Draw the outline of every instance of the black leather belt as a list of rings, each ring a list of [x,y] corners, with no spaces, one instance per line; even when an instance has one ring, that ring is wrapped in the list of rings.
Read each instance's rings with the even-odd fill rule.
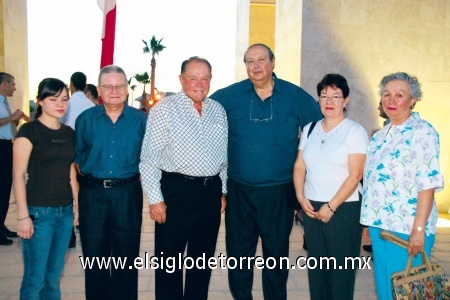
[[[137,180],[139,180],[140,176],[139,174],[131,177],[126,178],[122,179],[102,179],[94,177],[88,175],[86,176],[78,175],[77,177],[79,182],[83,184],[92,184],[92,183],[96,184],[101,185],[105,188],[117,187],[117,186]]]
[[[199,177],[186,175],[179,173],[175,173],[167,172],[163,171],[163,176],[167,176],[169,178],[176,178],[184,180],[185,182],[189,182],[201,185],[210,185],[218,181],[220,178],[218,174],[214,176],[204,177]]]

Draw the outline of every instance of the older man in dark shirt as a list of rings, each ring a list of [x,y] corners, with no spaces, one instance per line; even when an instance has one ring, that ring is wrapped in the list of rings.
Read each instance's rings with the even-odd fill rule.
[[[239,261],[239,257],[254,257],[259,235],[262,240],[264,258],[274,257],[278,262],[274,269],[263,268],[263,290],[265,299],[286,299],[286,283],[288,275],[288,267],[279,265],[279,257],[289,257],[289,237],[293,222],[293,206],[288,204],[296,201],[292,179],[294,162],[296,158],[299,129],[312,121],[322,119],[318,104],[311,96],[298,86],[277,78],[273,71],[275,64],[275,58],[270,48],[263,44],[254,44],[248,48],[244,56],[244,60],[249,78],[218,91],[210,97],[223,105],[227,113],[229,127],[227,207],[226,212],[226,244],[228,257],[234,257]],[[234,299],[252,299],[253,270],[246,265],[228,270],[230,288]]]
[[[116,258],[127,258],[125,266],[117,269],[113,266],[107,269],[94,264],[92,268],[86,268],[85,273],[86,299],[137,299],[138,270],[133,267],[133,261],[139,254],[142,218],[143,196],[139,172],[140,152],[146,124],[146,114],[125,104],[128,88],[126,75],[120,67],[109,65],[100,70],[98,90],[103,100],[103,104],[84,111],[76,120],[76,162],[79,166],[80,173],[79,214],[80,234],[84,258],[107,258],[112,256]]]

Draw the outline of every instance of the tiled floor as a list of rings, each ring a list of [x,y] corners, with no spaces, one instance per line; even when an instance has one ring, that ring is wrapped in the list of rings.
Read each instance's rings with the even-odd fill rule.
[[[0,246],[0,300],[13,299],[19,299],[19,292],[23,270],[20,239],[16,238],[12,246]],[[63,294],[63,299],[72,300],[84,299],[84,273],[79,261],[81,253],[81,247],[77,231],[77,245],[75,249],[68,250],[65,266],[61,282],[61,287]],[[439,228],[432,256],[432,261],[438,261],[450,277],[450,220],[440,219],[440,224],[448,227]],[[295,269],[290,271],[287,287],[288,291],[288,299],[309,299],[308,280],[306,270]],[[232,299],[228,286],[226,269],[213,269],[209,292],[209,299],[216,300]],[[355,299],[371,300],[376,299],[372,269],[358,270],[355,291]],[[154,226],[147,212],[147,204],[144,203],[144,219],[142,229],[141,256],[148,252],[150,256],[153,255],[154,244],[153,239]],[[139,299],[154,299],[154,270],[139,270]],[[306,252],[302,248],[303,227],[294,224],[290,239],[290,258],[293,262],[297,256],[306,256]],[[6,223],[10,230],[16,230],[17,222],[17,208],[12,197],[11,203]],[[263,299],[261,279],[261,270],[255,270],[255,276],[253,290],[254,300]],[[225,254],[225,233],[224,222],[222,222],[217,245],[216,256],[221,253]],[[261,255],[261,246],[258,245],[257,255]],[[361,255],[369,254],[362,251]],[[446,215],[442,217],[450,218]]]

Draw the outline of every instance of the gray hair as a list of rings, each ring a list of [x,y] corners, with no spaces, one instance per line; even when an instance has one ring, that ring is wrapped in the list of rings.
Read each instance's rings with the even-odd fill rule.
[[[420,100],[422,96],[421,85],[418,81],[417,77],[413,76],[410,75],[404,72],[396,72],[398,73],[393,73],[386,76],[382,79],[379,85],[380,89],[379,91],[379,95],[382,96],[385,87],[388,82],[395,80],[399,80],[408,83],[410,87],[410,94],[412,98],[417,98],[417,100]]]
[[[122,68],[118,66],[114,65],[109,65],[104,67],[103,67],[100,71],[98,79],[98,83],[100,86],[101,82],[101,79],[104,74],[115,73],[122,74],[124,77],[126,84],[127,82],[127,78],[126,74]]]
[[[206,64],[208,68],[210,73],[212,73],[212,67],[208,60],[204,58],[198,56],[194,56],[182,62],[181,69],[181,73],[179,74],[184,74],[186,71],[187,65],[192,61],[202,62]]]
[[[13,80],[15,79],[11,74],[3,72],[0,72],[0,84],[4,82],[5,81],[7,81],[9,83]]]

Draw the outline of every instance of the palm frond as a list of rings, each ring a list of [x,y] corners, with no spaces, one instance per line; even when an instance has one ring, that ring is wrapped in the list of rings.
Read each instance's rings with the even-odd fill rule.
[[[135,74],[134,78],[140,83],[145,85],[146,84],[150,83],[150,79],[148,74],[149,73],[145,72],[141,74]]]
[[[142,38],[142,40],[145,45],[145,48],[144,46],[143,51],[144,55],[145,53],[149,53],[150,52],[150,48],[148,47],[148,43],[144,40]]]

